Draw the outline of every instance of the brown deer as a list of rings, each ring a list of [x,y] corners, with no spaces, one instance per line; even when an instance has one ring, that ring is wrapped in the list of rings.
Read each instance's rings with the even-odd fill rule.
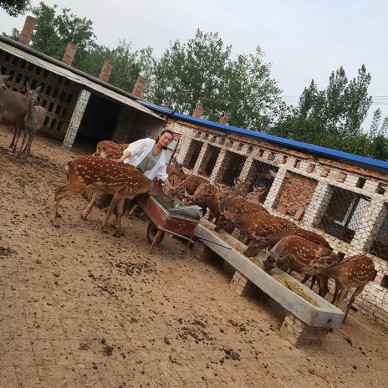
[[[287,229],[296,228],[296,224],[290,221],[277,216],[272,215],[265,211],[261,211],[254,213],[247,214],[235,213],[225,211],[223,215],[223,219],[220,225],[215,228],[216,231],[220,230],[220,226],[226,225],[229,221],[245,235],[250,239],[257,235],[265,237],[275,234]]]
[[[355,290],[350,299],[347,306],[343,323],[346,320],[349,310],[355,299],[363,290],[367,283],[375,279],[377,273],[372,259],[365,255],[361,254],[347,257],[343,261],[336,263],[331,263],[319,257],[312,261],[302,269],[302,274],[315,275],[323,275],[336,281],[336,292],[332,303],[337,306],[340,302],[344,300],[353,287]]]
[[[302,269],[316,259],[317,255],[317,251],[321,252],[325,251],[325,255],[327,255],[324,262],[338,262],[339,260],[338,256],[332,251],[310,241],[298,236],[291,235],[283,238],[274,245],[268,253],[266,258],[264,261],[264,270],[269,273],[273,268],[277,266],[290,274],[294,271],[302,273]],[[319,295],[323,297],[328,293],[328,277],[323,275],[315,275],[319,285]]]
[[[169,197],[164,192],[162,187],[159,182],[150,180],[134,166],[122,163],[118,163],[110,159],[98,158],[91,156],[85,156],[76,158],[66,163],[65,168],[67,175],[67,183],[56,191],[53,203],[51,221],[55,227],[59,227],[56,220],[59,203],[62,199],[70,195],[77,194],[82,194],[87,190],[94,192],[105,194],[113,194],[113,197],[108,208],[104,219],[101,228],[105,227],[112,212],[118,203],[126,198],[132,199],[137,195],[146,193],[161,196],[164,200],[169,201]],[[122,210],[119,205],[118,210],[116,230],[121,234],[121,222]]]
[[[255,186],[257,187],[253,187],[253,191],[252,192],[248,192],[244,197],[249,201],[254,203],[258,203],[261,202],[260,199],[263,194],[267,191],[267,188],[264,186]]]
[[[202,183],[210,183],[209,180],[203,177],[198,175],[191,174],[187,176],[187,178],[175,187],[175,194],[177,198],[181,200],[187,196],[188,195],[193,195],[198,186]]]
[[[39,96],[38,92],[40,91],[41,87],[40,85],[37,89],[31,89],[27,81],[27,92],[28,104],[27,113],[24,120],[24,133],[21,147],[20,148],[19,155],[24,153],[24,158],[27,158],[30,154],[31,145],[36,133],[43,125],[47,114],[47,110],[41,106],[37,106]],[[16,139],[14,144],[15,150],[17,145],[18,139]],[[26,138],[28,138],[26,144],[25,142]]]
[[[101,208],[107,208],[112,200],[113,195],[107,194],[93,193],[91,197],[89,195],[85,195],[88,200],[88,204],[81,213],[81,219],[85,221],[90,213],[94,206]],[[182,168],[182,164],[178,163],[174,157],[168,167],[167,165],[166,171],[169,176],[177,176],[182,179],[186,177],[186,175]],[[117,152],[117,149],[114,145],[118,143],[115,143],[108,140],[99,142],[96,149],[100,143],[99,153],[100,157],[107,158],[110,153],[109,147],[113,144],[113,148],[116,148],[113,152]],[[119,211],[123,214],[128,207],[131,201],[126,200],[118,204],[121,210]],[[138,207],[135,203],[131,210],[130,215],[131,217],[137,211]],[[117,224],[117,212],[115,208],[114,213],[116,217],[114,224]],[[96,155],[97,152],[92,155]]]
[[[239,196],[235,197],[228,195],[222,198],[220,203],[221,209],[221,215],[217,221],[215,229],[218,232],[224,229],[226,232],[231,234],[235,228],[232,222],[225,217],[224,212],[228,211],[232,213],[247,214],[252,214],[260,212],[264,212],[269,213],[267,209],[262,205],[258,203],[254,203],[243,198]]]
[[[319,234],[299,227],[287,230],[285,230],[273,235],[267,237],[257,236],[250,241],[244,254],[245,256],[250,257],[255,256],[260,253],[264,249],[270,249],[278,242],[283,238],[287,236],[293,235],[301,237],[305,239],[328,249],[328,250],[332,250],[332,248],[325,238]]]
[[[209,209],[209,214],[208,219],[211,223],[214,218],[217,220],[221,214],[220,197],[224,194],[225,190],[229,192],[229,189],[222,185],[215,184],[209,183],[201,183],[197,188],[192,196],[188,195],[182,200],[182,203],[187,206],[187,205],[196,204],[200,206],[204,209]]]
[[[96,146],[96,150],[93,156],[99,156],[97,157],[107,158],[118,159],[123,155],[123,151],[128,147],[128,144],[122,143],[116,143],[110,140],[105,140],[98,142]]]
[[[8,75],[0,75],[0,122],[14,125],[14,132],[12,140],[9,147],[14,153],[16,150],[16,146],[15,142],[16,136],[20,136],[20,131],[24,124],[24,119],[27,113],[28,99],[26,95],[14,91],[8,88],[5,82],[11,77]]]

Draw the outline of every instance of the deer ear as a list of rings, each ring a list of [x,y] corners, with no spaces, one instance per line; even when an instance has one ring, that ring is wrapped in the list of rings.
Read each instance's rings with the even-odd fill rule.
[[[38,93],[42,88],[42,86],[39,86],[36,90]]]
[[[31,89],[29,82],[29,81],[26,82],[27,88],[27,89]]]

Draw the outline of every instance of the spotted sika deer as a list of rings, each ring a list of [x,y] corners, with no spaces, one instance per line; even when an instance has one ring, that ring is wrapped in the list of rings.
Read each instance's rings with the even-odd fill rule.
[[[209,180],[201,176],[192,174],[185,177],[187,178],[175,187],[175,194],[178,199],[182,200],[185,196],[189,195],[193,195],[198,186],[202,183],[209,183]]]
[[[264,270],[269,273],[273,268],[277,266],[290,274],[294,271],[301,273],[303,268],[310,264],[314,260],[316,259],[317,252],[328,252],[327,261],[331,260],[335,262],[339,260],[335,253],[326,249],[319,245],[298,236],[291,235],[283,238],[272,247],[264,261]],[[328,280],[327,276],[323,275],[317,275],[317,278],[319,286],[319,295],[323,297],[327,294],[328,290],[327,284]]]
[[[348,303],[345,314],[344,321],[346,320],[349,310],[355,299],[363,290],[369,281],[373,281],[375,278],[377,273],[372,259],[365,255],[360,254],[346,258],[341,262],[335,263],[329,263],[321,258],[317,258],[302,269],[302,273],[312,275],[323,275],[336,281],[336,293],[333,302],[334,305],[338,306],[340,302],[342,302],[351,290],[352,288],[356,288]]]
[[[109,158],[118,159],[123,155],[123,151],[128,147],[128,144],[120,143],[116,143],[110,140],[103,140],[96,144],[96,150],[93,156],[96,156],[104,158]]]
[[[261,202],[260,199],[263,194],[267,191],[267,188],[264,186],[256,186],[258,187],[254,187],[252,192],[248,192],[244,197],[249,201],[255,203],[259,203]]]
[[[105,226],[113,210],[120,201],[124,202],[125,198],[132,199],[137,195],[147,193],[161,196],[164,200],[168,201],[169,197],[163,192],[163,189],[159,182],[150,180],[135,167],[129,164],[119,163],[109,159],[99,158],[93,156],[77,157],[69,162],[64,166],[68,177],[67,183],[56,191],[53,203],[51,221],[54,226],[59,227],[56,220],[59,203],[62,199],[70,195],[77,194],[82,194],[87,190],[94,192],[105,194],[113,194],[113,197],[108,208],[103,222],[101,228]],[[121,221],[122,211],[118,205],[117,226],[117,231],[121,234]]]
[[[256,234],[264,237],[272,235],[288,229],[295,228],[297,225],[290,221],[277,216],[274,216],[265,211],[262,211],[251,214],[232,213],[226,210],[223,215],[223,222],[231,221],[233,225],[250,238],[254,237]],[[214,229],[218,231],[218,227]]]
[[[332,248],[325,238],[317,233],[298,227],[293,229],[285,230],[281,232],[267,237],[257,236],[250,241],[246,250],[243,254],[249,257],[255,256],[258,254],[264,249],[270,249],[278,242],[283,238],[287,236],[293,235],[301,237],[305,239],[328,249],[332,251]]]

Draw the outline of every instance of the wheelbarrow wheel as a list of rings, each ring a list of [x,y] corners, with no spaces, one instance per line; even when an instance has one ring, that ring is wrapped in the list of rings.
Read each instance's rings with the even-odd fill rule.
[[[158,228],[151,222],[148,227],[147,230],[147,238],[150,244],[152,244],[156,235],[158,231]],[[159,245],[162,241],[164,237],[165,232],[161,232],[158,237],[158,238],[155,242],[155,246]]]

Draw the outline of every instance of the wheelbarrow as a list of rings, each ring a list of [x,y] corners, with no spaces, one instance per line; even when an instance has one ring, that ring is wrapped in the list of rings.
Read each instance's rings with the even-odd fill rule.
[[[160,197],[156,197],[151,195],[144,194],[137,196],[136,203],[146,215],[150,221],[147,230],[147,238],[151,245],[150,252],[152,252],[153,248],[161,243],[166,233],[170,234],[187,241],[186,249],[192,244],[194,244],[195,229],[202,215],[202,209],[198,206],[190,206],[186,207],[181,205],[177,200],[174,201],[175,206],[171,208],[166,207],[166,205]]]

